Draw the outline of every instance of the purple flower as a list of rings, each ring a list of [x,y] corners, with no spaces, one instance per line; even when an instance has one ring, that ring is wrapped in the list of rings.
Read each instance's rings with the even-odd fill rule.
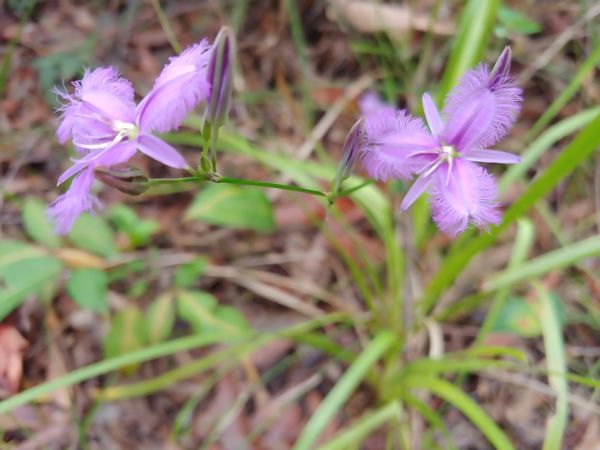
[[[492,71],[485,65],[480,65],[465,74],[459,84],[447,97],[442,117],[429,94],[423,94],[423,105],[429,132],[420,119],[413,118],[403,110],[392,112],[381,108],[366,117],[365,124],[366,143],[362,150],[363,162],[368,173],[374,178],[382,180],[393,178],[409,179],[416,175],[417,179],[407,193],[400,207],[404,211],[424,192],[429,189],[433,218],[441,230],[452,237],[465,230],[470,223],[484,229],[490,224],[498,224],[501,219],[496,199],[496,187],[493,177],[474,162],[511,164],[521,161],[518,156],[489,148],[508,133],[518,113],[522,99],[522,92],[513,77],[509,76],[511,53],[507,46]]]
[[[127,162],[138,150],[150,157],[170,167],[181,169],[189,166],[177,150],[151,133],[169,131],[178,127],[192,109],[209,96],[210,86],[207,80],[207,69],[210,47],[206,41],[202,41],[175,57],[165,66],[148,95],[135,107],[133,87],[130,82],[120,76],[115,68],[105,67],[86,71],[82,80],[73,83],[75,90],[73,94],[56,91],[66,102],[61,108],[61,122],[56,134],[59,142],[63,143],[71,139],[80,158],[74,160],[74,164],[59,177],[58,185],[77,174],[71,187],[50,206],[49,215],[57,224],[57,230],[63,234],[69,231],[76,217],[84,211],[92,211],[97,202],[88,194],[94,178],[94,169],[98,167],[110,167]]]

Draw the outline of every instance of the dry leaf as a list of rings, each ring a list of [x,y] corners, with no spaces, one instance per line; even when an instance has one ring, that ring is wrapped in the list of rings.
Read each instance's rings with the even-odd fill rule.
[[[6,397],[17,392],[20,384],[23,370],[22,364],[24,351],[29,344],[13,326],[0,324],[0,398]]]
[[[357,30],[364,33],[373,33],[385,31],[398,38],[403,36],[410,30],[426,31],[431,30],[434,34],[445,35],[453,35],[456,29],[452,23],[438,20],[431,23],[429,15],[412,12],[410,7],[403,5],[380,4],[369,1],[355,0],[331,0],[333,17],[337,20],[346,21]]]

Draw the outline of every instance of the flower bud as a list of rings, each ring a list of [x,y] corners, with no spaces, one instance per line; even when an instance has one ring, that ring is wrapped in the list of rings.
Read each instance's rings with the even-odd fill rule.
[[[207,74],[211,89],[205,118],[212,126],[215,129],[222,125],[228,113],[233,86],[233,74],[235,66],[236,47],[235,42],[235,37],[232,30],[228,27],[222,27],[215,39],[212,48]]]
[[[147,175],[140,169],[136,167],[129,166],[121,168],[111,168],[99,167],[95,168],[95,177],[107,185],[127,194],[132,195],[139,195],[147,191],[149,184]]]
[[[344,143],[342,157],[339,163],[336,175],[332,183],[332,194],[335,195],[340,190],[342,182],[350,176],[358,159],[363,140],[363,118],[360,118],[354,125],[349,132]]]
[[[509,72],[510,72],[512,55],[510,47],[506,46],[501,54],[498,58],[495,64],[490,73],[489,78],[492,83],[498,79],[508,76]]]

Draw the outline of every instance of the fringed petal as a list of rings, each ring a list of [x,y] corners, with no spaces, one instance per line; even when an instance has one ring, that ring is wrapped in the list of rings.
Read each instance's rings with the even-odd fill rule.
[[[427,132],[422,121],[409,115],[403,110],[393,111],[383,111],[367,116],[364,123],[365,137],[364,145],[361,151],[363,165],[371,177],[380,180],[391,178],[411,179],[412,175],[431,162],[435,155],[421,154],[432,152],[437,146],[437,140]]]
[[[48,217],[55,225],[56,233],[63,235],[68,234],[77,218],[84,212],[93,212],[95,207],[99,206],[99,201],[90,192],[94,179],[93,168],[90,167],[80,172],[73,180],[68,190],[48,206],[47,213]]]
[[[448,165],[444,164],[443,169],[435,172],[430,195],[433,219],[442,231],[452,237],[464,231],[470,223],[485,230],[490,224],[500,224],[501,218],[496,198],[497,192],[494,178],[482,168],[468,161],[456,159],[448,177],[447,175]]]
[[[86,143],[96,142],[108,134],[115,134],[110,125],[112,121],[133,122],[135,114],[134,92],[130,82],[120,76],[117,70],[112,67],[103,67],[93,70],[86,69],[83,79],[73,83],[75,90],[72,95],[55,89],[54,91],[65,103],[58,109],[61,113],[61,121],[56,135],[59,142],[64,143],[71,138]]]
[[[464,74],[460,82],[450,93],[446,100],[444,111],[445,116],[450,118],[459,115],[466,105],[471,105],[479,100],[486,103],[484,111],[491,111],[491,119],[485,123],[481,123],[483,129],[479,130],[477,140],[469,139],[474,142],[477,147],[487,147],[493,145],[506,135],[517,117],[522,101],[522,90],[518,86],[515,78],[509,75],[510,63],[510,50],[504,50],[491,74],[487,65],[482,64]],[[447,129],[451,128],[449,123]]]
[[[155,82],[153,88],[137,107],[137,121],[142,131],[147,132],[153,131],[166,132],[177,128],[191,111],[210,95],[210,85],[207,79],[207,68],[210,56],[210,45],[204,40],[186,49],[180,56],[171,58]]]

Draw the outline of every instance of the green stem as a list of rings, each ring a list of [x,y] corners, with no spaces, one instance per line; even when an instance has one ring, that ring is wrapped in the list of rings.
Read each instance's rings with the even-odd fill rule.
[[[226,177],[221,176],[217,174],[205,174],[199,173],[195,176],[175,178],[157,178],[149,179],[148,182],[150,186],[165,184],[176,184],[192,182],[202,183],[204,182],[223,183],[228,184],[248,186],[253,186],[277,189],[281,190],[299,192],[317,196],[326,197],[327,195],[325,192],[317,190],[304,188],[292,185],[267,182],[257,180]]]

